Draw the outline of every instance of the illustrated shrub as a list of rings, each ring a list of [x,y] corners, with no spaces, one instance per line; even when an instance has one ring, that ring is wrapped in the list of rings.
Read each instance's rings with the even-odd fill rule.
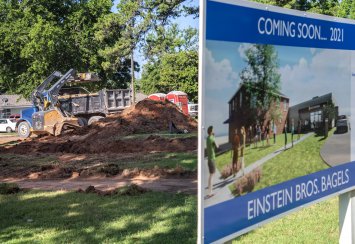
[[[260,168],[256,168],[251,172],[245,175],[234,182],[234,185],[235,189],[233,193],[236,195],[242,195],[243,193],[252,192],[256,184],[260,181],[261,177],[261,170]]]

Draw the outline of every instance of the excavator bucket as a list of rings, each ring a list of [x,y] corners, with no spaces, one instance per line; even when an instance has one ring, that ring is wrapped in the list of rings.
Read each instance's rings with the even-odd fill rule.
[[[75,82],[81,83],[94,82],[100,81],[100,80],[99,76],[95,73],[85,72],[87,73],[77,73],[77,76],[75,78]]]

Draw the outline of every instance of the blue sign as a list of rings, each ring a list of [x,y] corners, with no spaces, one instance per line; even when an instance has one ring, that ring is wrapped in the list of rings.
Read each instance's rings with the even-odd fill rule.
[[[268,219],[309,203],[313,202],[325,197],[355,187],[355,162],[350,163],[338,166],[304,176],[254,192],[245,195],[207,208],[205,208],[204,221],[205,242],[210,243],[259,223]]]
[[[255,43],[280,45],[304,47],[355,50],[355,34],[353,24],[342,23],[304,17],[257,9],[234,5],[217,2],[209,0],[206,7],[206,40],[212,40],[238,42]]]
[[[313,104],[319,97],[326,98],[340,97],[339,114],[351,115],[351,87],[355,74],[351,59],[355,60],[350,52],[340,50],[355,50],[355,22],[342,19],[337,21],[334,17],[318,16],[297,11],[287,10],[283,11],[279,8],[242,1],[238,4],[224,3],[220,1],[206,0],[203,38],[204,66],[201,70],[204,87],[202,101],[202,126],[213,126],[213,133],[223,136],[228,134],[229,142],[244,128],[243,139],[252,144],[261,139],[256,130],[269,126],[264,135],[278,135],[292,128],[292,135],[297,128],[306,128],[305,131],[315,130],[318,125],[323,123],[323,104]],[[306,205],[355,188],[355,161],[354,161],[294,179],[216,204],[203,209],[203,242],[208,243],[240,235],[271,219]],[[247,62],[246,51],[254,52],[257,57],[260,46],[255,44],[267,44],[275,54],[273,69],[279,78],[280,87],[290,88],[286,93],[280,90],[280,94],[284,94],[282,106],[284,119],[266,118],[267,114],[260,120],[248,115],[252,108],[254,94],[243,88],[244,83],[257,84],[262,76],[254,66]],[[337,81],[343,90],[332,88],[331,93],[325,95],[319,86],[327,86],[325,71],[345,75]],[[232,152],[237,154],[236,159],[226,159],[234,162],[223,162],[224,165],[230,166],[238,163],[238,153]],[[211,183],[208,188],[210,194],[206,194],[206,199],[213,197]],[[308,87],[312,94],[307,94],[307,100],[303,95]],[[290,113],[290,109],[300,104],[305,107],[295,109]],[[349,157],[341,162],[353,160],[350,156],[351,152],[349,148]],[[339,60],[347,63],[335,67],[334,63],[339,64]],[[299,82],[301,84],[299,89],[294,85]],[[202,152],[202,160],[207,156]],[[276,128],[280,128],[281,132],[276,132]],[[334,79],[329,81],[334,85]],[[343,57],[344,53],[349,56]]]

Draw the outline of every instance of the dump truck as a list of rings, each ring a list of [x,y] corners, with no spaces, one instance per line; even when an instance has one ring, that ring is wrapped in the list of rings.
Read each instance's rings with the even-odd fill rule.
[[[131,89],[103,89],[95,93],[91,93],[83,88],[66,88],[61,91],[59,98],[60,103],[63,110],[79,119],[79,123],[84,126],[89,125],[107,116],[107,115],[120,112],[132,104],[131,93]],[[74,93],[73,90],[78,90]]]
[[[99,77],[93,73],[78,73],[73,69],[71,69],[64,74],[58,71],[54,72],[41,83],[32,93],[31,97],[33,106],[30,108],[22,110],[21,117],[16,124],[16,128],[19,136],[23,138],[29,137],[32,133],[37,135],[44,134],[50,134],[56,136],[61,134],[64,130],[77,128],[88,124],[98,120],[113,112],[118,112],[130,105],[131,101],[130,96],[130,91],[126,89],[109,90],[103,89],[97,93],[79,94],[66,94],[60,95],[62,89],[65,84],[72,83],[82,83],[99,81]],[[122,95],[119,98],[118,94]]]

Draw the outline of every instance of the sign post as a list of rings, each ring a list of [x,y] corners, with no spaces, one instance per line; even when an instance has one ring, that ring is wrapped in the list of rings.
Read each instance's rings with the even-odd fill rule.
[[[340,234],[339,243],[342,244],[348,244],[355,243],[355,235],[354,231],[355,225],[355,191],[350,191],[352,192],[347,192],[339,196],[339,226]]]
[[[355,21],[313,14],[243,1],[225,0],[203,0],[200,8],[202,21],[200,25],[199,110],[199,188],[200,203],[199,208],[199,242],[204,243],[225,242],[267,223],[307,206],[339,195],[340,243],[355,243],[355,162],[353,141],[355,134],[350,129],[354,121],[355,87]],[[222,152],[215,157],[213,148],[207,148],[214,140],[223,145]],[[206,191],[208,179],[213,179],[213,193]],[[213,133],[207,133],[207,128],[213,127]],[[318,151],[307,150],[312,146],[316,147]]]

